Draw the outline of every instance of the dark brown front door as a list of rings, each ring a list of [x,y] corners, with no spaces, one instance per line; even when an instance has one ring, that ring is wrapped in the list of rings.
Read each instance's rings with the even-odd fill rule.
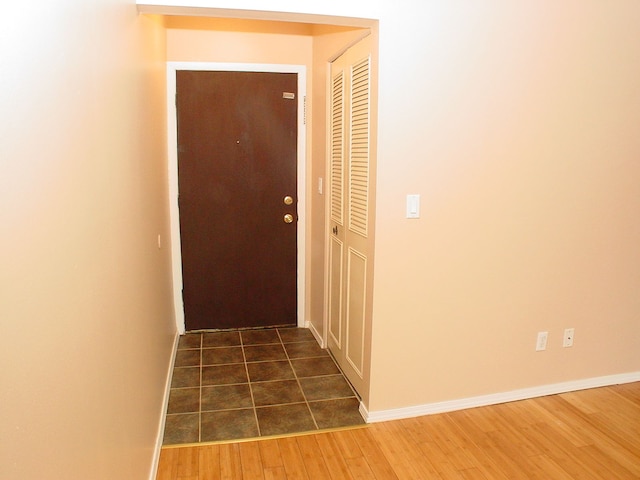
[[[183,71],[176,72],[177,101],[179,211],[185,320],[187,330],[293,325],[297,324],[297,236],[296,232],[297,178],[297,74],[281,73],[206,71]]]

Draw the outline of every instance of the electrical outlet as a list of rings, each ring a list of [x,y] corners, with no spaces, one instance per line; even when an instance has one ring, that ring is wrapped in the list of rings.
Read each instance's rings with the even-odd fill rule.
[[[563,345],[563,347],[571,347],[573,346],[575,330],[574,328],[568,328],[564,330]]]
[[[537,339],[536,347],[536,351],[541,351],[546,350],[548,337],[548,332],[544,331],[545,332],[538,332]]]

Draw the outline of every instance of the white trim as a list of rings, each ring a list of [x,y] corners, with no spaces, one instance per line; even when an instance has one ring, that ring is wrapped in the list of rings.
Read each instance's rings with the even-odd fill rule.
[[[176,87],[176,70],[228,71],[292,73],[298,74],[298,133],[297,150],[298,154],[297,165],[298,211],[297,234],[298,255],[297,262],[297,302],[298,306],[297,321],[299,327],[305,327],[306,273],[305,257],[306,247],[306,132],[305,118],[306,78],[306,66],[301,65],[194,62],[167,62],[168,168],[170,212],[171,245],[174,301],[174,308],[177,328],[180,334],[185,333],[184,306],[182,296],[182,272],[178,201],[177,142],[176,107],[175,103]]]
[[[373,423],[369,418],[370,415],[364,403],[365,402],[360,401],[359,408],[359,412],[363,419],[364,419],[365,423]]]
[[[324,349],[328,347],[325,340],[322,335],[311,322],[308,322],[308,326],[307,326],[317,342],[318,342],[319,346]]]
[[[371,423],[408,418],[419,416],[442,413],[470,408],[492,405],[550,395],[565,393],[573,391],[595,388],[640,381],[640,371],[624,374],[620,374],[566,382],[516,390],[500,393],[479,396],[461,399],[387,410],[375,411],[368,411],[364,405],[360,405],[360,412],[367,423]]]
[[[138,13],[147,14],[218,17],[223,18],[235,18],[292,22],[315,24],[337,25],[361,28],[371,26],[375,20],[380,18],[380,2],[372,2],[364,0],[353,0],[346,2],[339,0],[326,0],[322,2],[293,2],[289,0],[272,0],[268,2],[261,0],[229,0],[225,1],[203,0],[136,0]]]
[[[155,480],[157,477],[157,473],[159,465],[160,455],[162,446],[168,408],[169,398],[171,385],[179,339],[179,333],[175,334],[169,369],[167,373],[165,388],[164,390],[163,403],[157,436],[153,455],[150,475],[148,480]]]

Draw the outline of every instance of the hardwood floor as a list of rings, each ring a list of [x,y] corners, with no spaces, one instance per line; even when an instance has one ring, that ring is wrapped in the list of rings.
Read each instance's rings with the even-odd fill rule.
[[[413,479],[501,480],[526,479],[640,479],[640,382],[594,389],[448,413],[373,424],[362,428],[256,441],[162,449],[157,480],[270,479]]]

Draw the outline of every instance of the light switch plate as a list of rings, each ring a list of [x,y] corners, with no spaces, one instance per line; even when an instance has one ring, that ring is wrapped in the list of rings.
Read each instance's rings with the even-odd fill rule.
[[[406,200],[406,218],[420,218],[420,194],[408,194]]]

